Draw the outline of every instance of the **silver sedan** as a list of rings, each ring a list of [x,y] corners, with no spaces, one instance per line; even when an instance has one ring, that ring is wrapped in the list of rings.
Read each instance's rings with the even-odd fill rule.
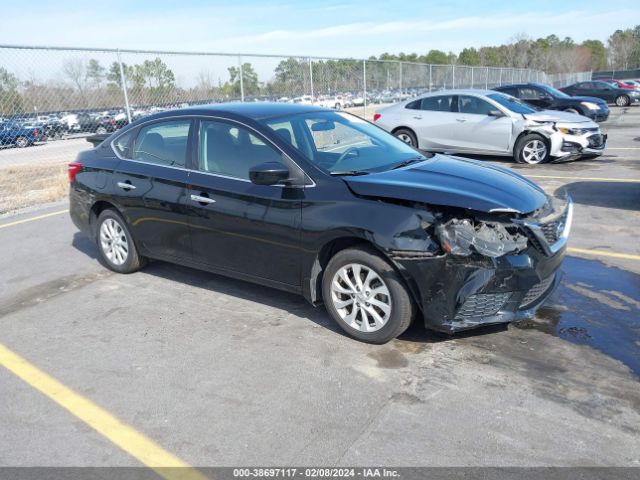
[[[595,122],[580,115],[564,112],[537,109],[511,96],[491,90],[451,90],[432,93],[379,110],[374,117],[376,124],[413,146],[425,151],[510,156],[520,163],[540,164],[550,161],[564,161],[601,155],[606,145],[606,137]]]

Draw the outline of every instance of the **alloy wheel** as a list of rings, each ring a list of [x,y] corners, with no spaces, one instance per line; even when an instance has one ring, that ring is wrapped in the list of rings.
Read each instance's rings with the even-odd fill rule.
[[[105,256],[112,264],[119,266],[126,262],[129,255],[129,246],[127,238],[123,228],[114,218],[106,218],[100,227],[100,245]]]
[[[28,145],[28,141],[27,139],[23,137],[18,137],[20,138],[17,138],[15,143],[18,148],[23,148],[27,146]]]
[[[410,135],[409,135],[405,133],[399,133],[397,136],[397,138],[410,145],[413,146],[413,141]]]
[[[546,158],[547,152],[547,148],[544,142],[535,138],[534,140],[531,140],[524,145],[522,152],[522,157],[526,163],[535,164],[542,162]]]
[[[351,263],[340,268],[334,275],[331,285],[331,300],[334,307],[343,321],[353,329],[363,332],[374,332],[379,330],[388,322],[392,310],[390,293],[388,287],[379,275],[372,269],[364,265],[356,263]]]
[[[628,105],[629,101],[628,97],[622,95],[618,97],[615,102],[617,106],[619,106],[623,107]]]

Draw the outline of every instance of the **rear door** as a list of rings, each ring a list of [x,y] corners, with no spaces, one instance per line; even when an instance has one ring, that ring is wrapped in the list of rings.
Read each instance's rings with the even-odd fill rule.
[[[458,95],[458,113],[456,113],[456,121],[455,138],[459,149],[467,151],[479,151],[491,153],[503,153],[508,152],[512,130],[512,119],[508,116],[495,117],[488,113],[499,109],[480,97],[468,95]]]
[[[416,101],[415,110],[409,108],[405,115],[409,116],[408,124],[414,131],[418,138],[419,148],[427,150],[443,151],[449,149],[454,149],[457,145],[454,133],[458,124],[456,120],[457,98],[455,95],[441,95],[427,97]]]
[[[191,171],[188,204],[194,260],[205,265],[237,274],[261,278],[296,287],[300,286],[300,236],[302,193],[302,186],[267,185],[255,185],[249,179],[249,168],[264,162],[273,161],[284,163],[292,171],[297,167],[270,142],[250,127],[229,120],[217,119],[200,119],[197,136],[197,171]]]
[[[136,242],[144,254],[152,257],[178,261],[191,259],[191,250],[188,220],[186,209],[188,171],[184,168],[191,152],[189,139],[192,131],[193,120],[189,118],[161,119],[145,125],[138,129],[128,149],[126,157],[120,161],[113,175],[113,191],[117,201],[121,206]]]

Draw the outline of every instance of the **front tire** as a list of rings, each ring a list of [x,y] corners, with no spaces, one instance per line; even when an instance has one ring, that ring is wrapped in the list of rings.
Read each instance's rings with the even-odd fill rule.
[[[615,104],[620,107],[625,107],[629,105],[630,104],[630,100],[628,96],[626,95],[621,95],[615,98]]]
[[[140,269],[145,263],[144,257],[140,256],[135,245],[133,238],[123,218],[116,211],[109,209],[105,209],[98,217],[96,233],[96,239],[101,258],[106,267],[118,273],[131,273]]]
[[[16,138],[15,143],[16,147],[20,148],[24,148],[28,146],[29,144],[29,140],[25,137],[21,136]]]
[[[416,136],[413,131],[408,129],[400,128],[393,133],[394,136],[411,146],[418,149],[418,142]]]
[[[540,164],[548,162],[550,158],[550,153],[548,143],[541,135],[535,134],[527,134],[519,139],[514,149],[514,158],[518,163],[535,164]]]
[[[329,314],[344,331],[354,338],[368,343],[381,344],[386,343],[403,333],[409,326],[415,314],[416,307],[401,277],[390,264],[371,248],[362,246],[340,251],[331,259],[323,275],[322,287],[325,306]]]

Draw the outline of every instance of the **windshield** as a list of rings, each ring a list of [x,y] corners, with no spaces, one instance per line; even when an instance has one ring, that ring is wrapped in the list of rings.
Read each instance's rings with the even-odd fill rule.
[[[500,104],[502,106],[515,113],[526,114],[534,113],[538,111],[537,109],[526,103],[512,96],[501,93],[493,93],[488,95],[488,97]]]
[[[555,88],[548,86],[544,85],[540,85],[539,88],[554,97],[559,98],[570,98],[570,96],[559,90]]]
[[[346,174],[363,174],[387,170],[415,161],[421,161],[427,158],[400,140],[361,118],[342,112],[315,112],[303,114],[297,114],[268,119],[261,121],[288,142],[310,161],[328,173],[335,175]]]

